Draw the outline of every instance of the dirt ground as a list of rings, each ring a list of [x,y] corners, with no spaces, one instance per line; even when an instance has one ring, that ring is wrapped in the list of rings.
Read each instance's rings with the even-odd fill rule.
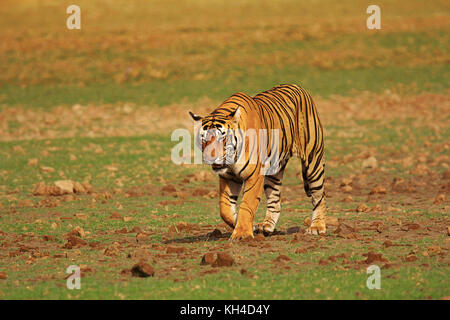
[[[78,262],[84,277],[95,279],[107,270],[114,273],[116,282],[125,283],[133,278],[150,277],[175,283],[190,283],[211,274],[221,278],[234,271],[250,281],[266,281],[272,272],[280,277],[325,267],[338,272],[352,269],[360,275],[369,265],[376,264],[383,270],[393,271],[386,276],[396,282],[403,272],[415,268],[426,274],[427,270],[448,270],[450,242],[449,196],[450,184],[448,132],[450,101],[447,95],[426,93],[413,96],[387,91],[381,95],[366,93],[353,97],[335,97],[317,100],[326,135],[327,157],[326,189],[328,208],[328,230],[325,236],[304,235],[304,231],[310,222],[310,203],[304,194],[297,162],[289,165],[283,189],[281,218],[275,233],[267,237],[257,233],[254,240],[232,243],[228,241],[231,231],[219,218],[217,206],[217,178],[205,167],[170,167],[173,174],[166,176],[149,175],[148,183],[127,184],[127,172],[120,163],[109,163],[101,166],[102,173],[92,177],[91,182],[71,180],[68,174],[46,165],[46,158],[56,157],[59,152],[70,154],[70,163],[77,163],[85,152],[95,157],[116,155],[118,150],[127,155],[140,152],[118,142],[112,142],[110,150],[102,143],[90,143],[81,151],[53,142],[55,138],[85,137],[150,136],[160,134],[167,140],[171,129],[190,126],[184,105],[175,105],[159,110],[127,105],[122,107],[112,106],[57,108],[51,112],[32,110],[5,109],[1,115],[3,119],[23,123],[17,130],[3,130],[2,139],[10,143],[12,160],[22,161],[33,170],[30,178],[34,183],[20,183],[21,179],[8,170],[2,172],[3,176],[13,175],[17,184],[16,190],[3,187],[1,192],[3,219],[0,233],[2,268],[1,276],[13,287],[41,288],[38,295],[53,297],[47,286],[56,283],[57,288],[65,285],[60,280],[67,277],[57,265]],[[148,150],[156,149],[155,168],[170,160],[166,151],[158,149],[162,142],[150,139],[136,141],[131,145]],[[206,99],[200,101],[194,111],[203,115],[213,102]],[[448,289],[428,290],[423,297],[441,298]],[[313,283],[316,297],[329,297],[318,283]],[[364,297],[363,289],[357,288],[344,297]],[[43,142],[36,147],[37,157],[27,149],[34,140]],[[25,136],[32,141],[17,144],[15,138]],[[92,173],[101,169],[86,163]],[[262,220],[263,203],[256,219]],[[229,292],[217,286],[217,294]],[[102,179],[106,181],[113,180],[115,184],[101,183]],[[196,210],[206,218],[195,217]],[[232,293],[230,297],[239,297],[243,294]],[[334,297],[342,297],[336,290]],[[130,292],[123,297],[134,297]],[[9,294],[2,290],[3,297]]]

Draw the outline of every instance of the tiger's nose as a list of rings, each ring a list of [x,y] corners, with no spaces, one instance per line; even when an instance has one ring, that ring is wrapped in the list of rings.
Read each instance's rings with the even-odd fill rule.
[[[207,145],[206,145],[203,151],[203,159],[206,164],[211,164],[215,163],[220,160],[223,152],[223,146],[219,143],[211,143]]]
[[[216,161],[218,157],[216,155],[216,151],[217,150],[213,149],[209,151],[211,152],[204,152],[203,155],[204,162],[207,164],[212,164]]]

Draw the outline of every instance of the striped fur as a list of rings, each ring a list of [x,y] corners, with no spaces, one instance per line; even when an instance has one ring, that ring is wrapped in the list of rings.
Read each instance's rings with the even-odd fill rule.
[[[214,171],[219,174],[220,194],[220,214],[224,221],[234,229],[231,240],[253,237],[253,231],[258,230],[267,233],[273,232],[279,217],[281,208],[280,198],[283,173],[290,157],[295,156],[300,157],[305,192],[312,200],[313,211],[312,223],[307,232],[313,234],[321,234],[326,232],[325,218],[326,210],[324,187],[324,154],[323,131],[314,102],[308,92],[296,85],[280,85],[252,97],[242,93],[236,93],[226,100],[208,116],[202,118],[191,113],[194,120],[202,120],[198,135],[205,162],[212,165]],[[263,224],[253,226],[254,216],[264,190],[267,200],[267,210]],[[242,200],[238,213],[236,213],[236,202],[242,191]],[[275,165],[269,167],[267,160],[278,156],[278,161],[274,161]],[[259,129],[266,129],[267,135],[266,141],[258,132]],[[250,129],[255,129],[257,134],[253,136],[243,134]],[[211,146],[224,151],[207,153]],[[265,154],[259,145],[267,147]],[[270,130],[278,130],[278,136]]]

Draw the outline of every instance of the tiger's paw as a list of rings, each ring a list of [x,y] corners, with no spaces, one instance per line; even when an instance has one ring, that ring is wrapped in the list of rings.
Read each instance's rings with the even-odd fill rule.
[[[248,230],[239,228],[235,228],[230,238],[230,241],[237,241],[246,239],[250,238],[254,238],[253,234],[252,229]]]
[[[253,231],[257,233],[263,233],[264,235],[268,235],[274,232],[275,227],[266,222],[262,222],[264,223],[260,223],[256,224],[253,228]]]
[[[320,220],[317,220],[313,222],[310,227],[307,228],[306,233],[309,234],[314,235],[318,235],[325,234],[326,232],[326,226],[325,222]]]

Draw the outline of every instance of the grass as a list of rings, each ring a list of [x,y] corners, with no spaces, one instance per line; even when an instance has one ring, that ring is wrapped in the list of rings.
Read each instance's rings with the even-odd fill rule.
[[[298,83],[305,87],[316,96],[328,97],[332,95],[348,95],[357,91],[381,92],[395,87],[401,84],[415,88],[420,91],[443,92],[448,88],[445,84],[449,82],[449,66],[444,66],[424,66],[412,68],[404,67],[380,67],[349,70],[322,70],[310,67],[295,67],[285,66],[281,68],[260,68],[249,74],[243,72],[238,76],[231,78],[218,77],[211,80],[201,80],[191,81],[187,79],[175,80],[154,80],[150,83],[140,84],[119,84],[113,83],[93,84],[86,87],[68,86],[50,86],[38,85],[24,88],[8,85],[0,89],[3,94],[2,104],[10,105],[49,109],[53,106],[96,103],[103,104],[135,103],[139,105],[162,106],[182,102],[194,104],[199,99],[206,96],[217,101],[245,88],[245,93],[254,94],[271,87],[275,83]]]
[[[382,31],[370,31],[365,28],[365,5],[357,1],[338,2],[292,1],[176,1],[101,2],[79,1],[82,12],[82,30],[65,30],[65,4],[52,0],[11,5],[8,0],[0,5],[0,234],[0,269],[8,278],[0,281],[0,299],[429,299],[448,297],[448,199],[449,119],[449,11],[446,1],[381,1]],[[277,229],[285,232],[256,243],[229,243],[217,209],[217,178],[196,179],[196,174],[208,172],[206,167],[195,165],[175,166],[171,161],[170,131],[181,126],[189,128],[186,109],[206,112],[238,90],[252,95],[280,83],[298,83],[314,95],[325,130],[328,216],[339,218],[342,224],[356,226],[355,237],[345,238],[331,225],[325,238],[286,232],[292,227],[304,229],[303,220],[311,214],[310,199],[305,196],[298,173],[299,161],[291,159],[283,184],[282,213]],[[69,196],[32,196],[35,183],[49,184],[66,179],[91,182],[94,193]],[[381,291],[366,289],[368,252],[380,253],[386,261],[375,261],[382,269]],[[227,250],[235,257],[235,265],[227,269],[199,265],[203,253]],[[156,269],[154,278],[136,278],[120,272],[131,267],[142,257]],[[65,268],[73,264],[82,266],[82,290],[67,290]],[[67,249],[65,234],[77,227],[83,228],[88,245]],[[370,170],[360,167],[369,155],[377,158],[378,167]],[[174,233],[168,229],[185,221],[194,228]],[[226,236],[208,241],[207,234],[218,227]],[[186,248],[181,254],[166,253],[168,246]],[[260,204],[256,220],[260,223],[265,211],[265,203]],[[140,227],[147,237],[140,241],[132,228]],[[385,186],[387,193],[373,194],[375,186]],[[286,262],[273,262],[280,254],[291,258]],[[177,193],[163,191],[166,186],[175,186]],[[409,222],[418,224],[420,228],[408,230]],[[366,203],[368,211],[356,209]],[[55,236],[47,242],[42,236]]]

